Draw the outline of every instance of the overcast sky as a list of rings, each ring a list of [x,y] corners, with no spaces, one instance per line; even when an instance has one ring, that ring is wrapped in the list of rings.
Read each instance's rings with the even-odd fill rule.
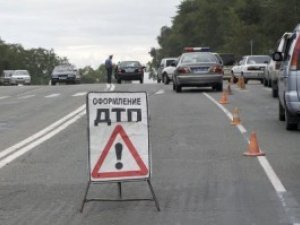
[[[135,59],[145,63],[151,59],[148,53],[151,47],[157,47],[157,37],[160,33],[160,28],[165,25],[171,26],[172,22],[172,17],[176,16],[177,7],[182,0],[0,0],[0,38],[8,44],[16,43],[20,44],[27,49],[40,47],[48,49],[53,48],[56,54],[62,57],[66,56],[70,61],[78,67],[82,67],[86,65],[90,65],[96,68],[106,59],[109,54],[114,54],[114,62],[122,60],[130,60]]]

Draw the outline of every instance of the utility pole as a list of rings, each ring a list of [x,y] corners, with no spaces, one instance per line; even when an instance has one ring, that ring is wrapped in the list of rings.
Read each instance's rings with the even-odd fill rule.
[[[250,43],[250,52],[252,56],[253,54],[253,40],[251,38]]]

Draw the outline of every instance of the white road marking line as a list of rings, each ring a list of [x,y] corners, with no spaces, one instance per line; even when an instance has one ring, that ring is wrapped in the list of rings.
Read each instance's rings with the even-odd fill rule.
[[[282,193],[282,192],[286,192],[286,190],[279,178],[276,174],[272,167],[268,161],[266,157],[257,157],[257,158],[259,162],[266,174],[273,186],[276,191]],[[222,111],[224,111],[226,115],[230,118],[232,118],[232,114],[222,105],[219,103],[212,97],[206,93],[204,93],[204,95],[217,105]],[[239,129],[242,134],[244,134],[248,131],[240,124],[240,125],[236,127]]]
[[[239,124],[238,123],[237,127],[240,131],[243,135],[244,134],[248,132],[247,131],[244,127],[243,125]]]
[[[36,140],[23,148],[22,148],[10,155],[0,161],[0,169],[24,154],[47,140],[51,138],[63,130],[67,128],[67,127],[75,122],[81,118],[86,113],[85,109],[78,114],[77,113],[74,117],[67,121],[66,122],[55,129],[48,133],[44,136]]]
[[[81,92],[77,93],[71,96],[75,97],[79,96],[83,96],[87,94],[87,92]]]
[[[27,95],[23,96],[21,96],[17,99],[26,99],[36,96],[34,95]]]
[[[115,89],[115,85],[113,84],[111,84],[109,89],[110,91],[114,91]]]
[[[57,97],[61,95],[60,93],[56,93],[52,94],[44,97],[46,98],[50,98]]]
[[[161,89],[154,94],[154,95],[158,95],[166,93],[165,92],[165,90],[163,89]]]
[[[18,149],[35,140],[48,133],[52,130],[59,126],[65,122],[70,119],[83,110],[85,110],[86,106],[85,104],[84,104],[74,111],[70,113],[64,117],[52,124],[40,131],[31,136],[16,144],[0,152],[0,159],[10,154]]]
[[[0,100],[5,99],[11,97],[9,96],[0,96]]]
[[[226,115],[231,121],[233,118],[232,114],[224,107],[217,101],[212,97],[206,93],[203,93],[204,95],[219,107]]]
[[[261,156],[257,157],[260,164],[263,168],[273,186],[277,192],[286,192],[286,189],[280,180],[271,166],[269,162],[265,156]]]

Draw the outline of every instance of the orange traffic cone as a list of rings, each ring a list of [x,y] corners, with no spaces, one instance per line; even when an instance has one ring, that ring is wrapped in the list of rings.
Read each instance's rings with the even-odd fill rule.
[[[241,87],[241,77],[239,77],[237,82],[237,86],[240,87]]]
[[[228,95],[227,90],[224,90],[220,99],[219,103],[222,104],[228,104]]]
[[[240,78],[241,82],[240,80],[240,89],[246,89],[244,77],[242,75]]]
[[[245,156],[263,156],[266,154],[262,152],[261,153],[258,143],[257,138],[255,132],[252,132],[250,138],[249,146],[248,147],[248,151],[243,154]]]
[[[233,116],[233,118],[231,124],[233,125],[237,125],[241,123],[240,116],[239,115],[239,111],[237,107],[235,107],[232,114]]]

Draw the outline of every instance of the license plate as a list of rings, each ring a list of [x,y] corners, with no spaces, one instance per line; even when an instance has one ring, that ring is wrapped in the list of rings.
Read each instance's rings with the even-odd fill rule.
[[[195,73],[200,73],[207,72],[207,68],[194,68],[193,71]]]

